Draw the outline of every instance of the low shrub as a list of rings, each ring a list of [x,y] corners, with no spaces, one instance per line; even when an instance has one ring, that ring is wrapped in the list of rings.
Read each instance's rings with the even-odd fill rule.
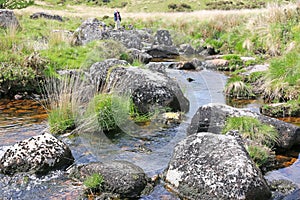
[[[36,85],[36,72],[30,67],[24,67],[17,63],[1,63],[0,66],[0,94],[3,93],[7,96],[7,94],[12,95],[19,92],[34,92],[37,90]]]

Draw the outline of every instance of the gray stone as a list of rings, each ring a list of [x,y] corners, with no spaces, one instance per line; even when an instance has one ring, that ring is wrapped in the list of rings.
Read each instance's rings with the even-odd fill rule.
[[[107,81],[105,87],[108,92],[112,90],[121,94],[128,95],[132,97],[133,101],[137,107],[138,111],[145,113],[152,112],[161,107],[163,108],[168,107],[172,109],[172,111],[181,111],[186,112],[189,108],[189,102],[184,96],[178,84],[164,74],[152,71],[147,69],[143,69],[134,67],[123,68],[119,67],[111,70],[110,76],[106,79]]]
[[[36,19],[43,18],[47,19],[61,21],[62,23],[63,19],[61,16],[57,15],[53,15],[42,12],[38,12],[33,14],[29,17],[32,19]]]
[[[250,158],[244,147],[237,141],[235,137],[211,133],[206,133],[202,132],[189,136],[183,141],[176,145],[174,152],[166,172],[166,178],[167,186],[177,193],[183,199],[203,200],[218,199],[258,199],[262,200],[270,198],[271,193],[265,180],[260,172]]]
[[[204,65],[202,61],[196,58],[194,58],[189,62],[192,63],[195,67],[195,69],[199,71],[204,69],[203,68]]]
[[[126,66],[130,64],[127,61],[115,59],[108,59],[106,60],[101,62],[97,62],[92,65],[86,74],[92,84],[98,88],[98,91],[102,90],[105,85],[106,81],[106,78],[108,74],[109,69],[113,67],[120,66]]]
[[[191,55],[196,54],[196,51],[191,45],[187,44],[181,44],[179,48],[179,52],[182,54],[187,55]]]
[[[300,128],[294,125],[269,117],[259,114],[249,110],[243,109],[234,108],[223,104],[211,103],[200,107],[196,113],[193,117],[190,126],[188,127],[187,134],[189,135],[194,134],[198,132],[207,132],[207,131],[219,134],[223,128],[228,117],[235,117],[248,116],[256,118],[263,123],[271,125],[276,128],[279,134],[278,142],[277,146],[281,148],[289,149],[294,145],[300,143]]]
[[[164,64],[160,62],[157,63],[153,62],[148,64],[146,66],[144,66],[152,71],[160,72],[161,73],[166,74],[166,70],[167,66]]]
[[[149,50],[145,51],[154,58],[159,58],[161,59],[165,58],[169,58],[173,59],[179,56],[179,54],[178,49],[174,46],[155,45],[154,45]]]
[[[90,163],[86,165],[78,166],[78,169],[74,170],[71,176],[74,176],[82,181],[83,181],[89,176],[96,173],[100,174],[103,177],[104,181],[101,189],[105,192],[116,194],[120,195],[121,198],[136,198],[140,196],[142,191],[144,190],[147,184],[150,180],[149,179],[141,168],[129,162],[125,161],[112,161],[108,163],[103,163],[99,162],[95,163]]]
[[[73,35],[74,39],[73,43],[79,45],[83,45],[91,41],[97,40],[110,39],[121,42],[126,48],[132,48],[142,50],[144,46],[148,44],[151,45],[154,41],[154,37],[148,32],[144,30],[119,30],[107,29],[105,23],[100,21],[95,18],[91,18],[82,23],[80,27],[75,31]]]
[[[168,30],[157,30],[155,37],[155,41],[154,43],[155,45],[159,45],[172,46],[173,44],[171,36]]]
[[[172,111],[187,111],[189,108],[189,102],[184,96],[178,84],[164,74],[152,70],[133,67],[122,67],[128,64],[126,61],[113,59],[103,61],[93,64],[87,74],[89,77],[92,84],[97,86],[100,89],[105,89],[105,92],[113,91],[121,95],[130,96],[140,112],[144,113],[151,112],[160,107],[168,107],[172,109]]]
[[[219,53],[216,51],[215,50],[213,47],[205,47],[201,50],[203,51],[198,50],[200,51],[199,54],[199,55],[207,57],[205,56],[208,56],[215,55]]]
[[[127,31],[113,30],[108,32],[109,39],[110,39],[121,42],[126,48],[133,48],[141,50],[143,47],[142,41],[143,41],[141,37],[135,31],[131,30]]]
[[[130,56],[132,59],[133,60],[137,60],[141,62],[146,64],[150,62],[152,58],[152,56],[148,54],[137,49],[130,49],[129,52]]]
[[[18,172],[28,172],[38,174],[43,174],[47,173],[52,170],[59,169],[63,169],[67,167],[73,163],[74,159],[70,150],[67,145],[50,134],[46,133],[41,135],[35,136],[25,140],[19,142],[5,149],[4,153],[1,153],[0,164],[0,173],[7,174],[11,175]]]
[[[12,10],[0,9],[0,27],[5,28],[15,27],[18,28],[20,26],[18,21],[13,11]]]
[[[73,43],[76,45],[83,45],[94,40],[108,39],[108,36],[106,31],[101,28],[103,24],[104,23],[95,18],[89,18],[81,24],[79,28],[76,29],[73,35]]]

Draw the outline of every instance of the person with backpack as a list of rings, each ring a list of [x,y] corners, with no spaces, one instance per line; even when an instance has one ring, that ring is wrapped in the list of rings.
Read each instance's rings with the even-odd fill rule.
[[[115,10],[114,15],[115,27],[117,30],[121,28],[120,21],[121,23],[121,16],[119,11],[117,10]]]

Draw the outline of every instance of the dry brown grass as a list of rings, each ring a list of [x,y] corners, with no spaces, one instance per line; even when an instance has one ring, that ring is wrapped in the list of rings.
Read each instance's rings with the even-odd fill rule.
[[[150,13],[140,12],[128,12],[124,9],[119,9],[123,18],[125,19],[128,18],[139,19],[145,21],[159,19],[166,19],[168,23],[174,23],[179,20],[185,21],[189,21],[194,19],[201,20],[211,20],[216,17],[220,19],[225,15],[231,15],[237,17],[243,15],[251,15],[263,12],[265,12],[265,9],[256,9],[234,10],[227,11],[221,10],[207,10],[191,12],[170,12],[166,13],[158,12]],[[22,9],[13,11],[18,14],[31,14],[37,12],[44,12],[52,14],[60,15],[66,17],[79,17],[84,18],[95,17],[112,16],[115,9],[104,7],[93,7],[82,5],[67,5],[64,10],[56,10],[55,8],[40,1],[35,2],[36,5]]]

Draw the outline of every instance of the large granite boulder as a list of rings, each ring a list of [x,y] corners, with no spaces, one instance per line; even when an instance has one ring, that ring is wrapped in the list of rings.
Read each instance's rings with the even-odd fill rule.
[[[67,145],[50,134],[46,133],[41,135],[35,136],[25,140],[19,142],[11,146],[5,147],[0,152],[0,172],[4,174],[12,175],[18,172],[28,172],[38,174],[45,174],[52,170],[60,169],[64,169],[73,163],[74,159],[70,150]]]
[[[166,171],[165,179],[168,187],[184,199],[200,199],[204,200],[217,199],[245,199],[250,200],[258,199],[262,200],[270,198],[271,194],[266,182],[262,175],[250,158],[244,147],[240,143],[242,142],[233,136],[203,132],[189,136],[184,140],[177,144],[174,151],[173,156]]]
[[[75,30],[73,36],[73,43],[77,45],[84,45],[91,41],[96,40],[108,39],[108,36],[105,30],[102,28],[104,24],[104,22],[102,22],[95,18],[89,18],[80,25],[80,27]]]
[[[13,27],[17,27],[17,28],[19,27],[19,23],[13,11],[12,10],[0,9],[0,27],[5,28]]]
[[[190,135],[199,132],[207,132],[207,131],[219,134],[223,128],[228,117],[233,117],[248,116],[256,118],[263,123],[271,125],[277,129],[279,133],[279,138],[277,146],[281,148],[287,149],[292,147],[294,145],[300,143],[300,127],[266,116],[254,112],[249,110],[235,108],[222,104],[215,103],[211,103],[200,107],[196,113],[193,117],[190,125],[187,131],[188,135]]]
[[[92,65],[89,73],[93,84],[99,84],[98,88],[105,88],[106,92],[114,91],[120,94],[130,96],[140,112],[145,113],[153,111],[159,107],[168,107],[175,111],[188,111],[189,107],[189,102],[184,96],[178,84],[164,74],[152,70],[135,67],[123,67],[119,64],[123,63],[126,64],[126,62],[113,59],[102,62],[99,62]],[[112,63],[115,63],[114,67],[112,67]]]
[[[107,60],[100,62],[94,63],[89,69],[86,73],[86,75],[89,79],[92,84],[93,85],[99,88],[98,89],[98,90],[102,90],[104,87],[106,83],[106,79],[109,74],[109,69],[116,66],[128,66],[129,64],[128,62],[124,60],[112,59],[107,59]]]
[[[96,173],[100,174],[103,178],[102,191],[114,194],[118,194],[122,198],[136,198],[140,196],[142,191],[144,190],[150,180],[141,168],[129,162],[125,161],[112,161],[108,163],[103,163],[99,162],[95,163],[91,163],[84,165],[79,166],[71,171],[71,176],[77,178],[83,182],[87,177],[92,175]]]

